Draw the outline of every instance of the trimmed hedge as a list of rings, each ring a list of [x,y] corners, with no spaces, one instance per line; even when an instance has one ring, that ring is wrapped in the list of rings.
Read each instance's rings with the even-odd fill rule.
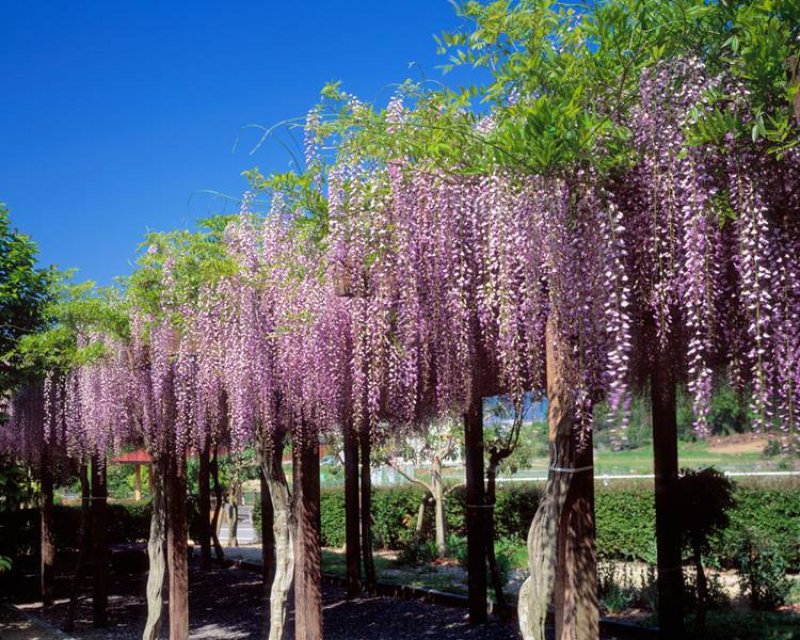
[[[734,493],[738,505],[729,512],[731,522],[729,527],[712,541],[712,555],[722,566],[737,566],[748,541],[755,537],[767,538],[780,550],[792,571],[800,571],[800,488],[766,489],[739,486]],[[596,493],[597,549],[600,557],[611,559],[638,559],[653,563],[656,557],[654,497],[651,487],[629,485],[625,487],[598,487]],[[373,490],[373,532],[377,546],[392,549],[402,548],[413,539],[418,507],[424,494],[418,487],[402,486],[391,488],[377,488]],[[529,526],[541,498],[541,485],[515,484],[498,490],[495,512],[497,538],[525,541]],[[324,546],[340,547],[344,545],[345,516],[343,491],[339,490],[324,490],[321,497],[321,535]],[[465,536],[464,513],[464,489],[459,487],[448,496],[447,513],[449,533],[459,536]],[[424,535],[432,537],[433,509],[429,506],[426,510]]]
[[[712,556],[721,566],[736,567],[754,539],[768,540],[782,555],[791,571],[800,571],[800,487],[780,488],[759,488],[755,486],[739,486],[735,491],[737,506],[729,512],[731,525],[712,541]],[[599,557],[613,559],[639,559],[651,562],[655,561],[654,502],[652,490],[646,486],[629,485],[624,487],[598,487],[596,495],[597,545]],[[376,488],[373,492],[373,535],[376,546],[400,550],[413,540],[418,509],[425,493],[413,485],[391,488]],[[499,488],[495,510],[497,538],[524,542],[531,521],[541,498],[541,485],[515,484]],[[15,557],[38,554],[39,541],[39,512],[35,508],[0,514],[0,555]],[[150,504],[144,502],[131,504],[109,504],[109,543],[116,544],[146,541],[149,533]],[[321,496],[321,537],[324,546],[343,547],[345,532],[344,497],[342,490],[324,490]],[[55,541],[60,550],[76,548],[81,510],[77,507],[55,506]],[[448,496],[447,511],[449,534],[465,536],[464,512],[465,490],[459,487]],[[191,536],[196,539],[199,517],[196,499],[189,499],[189,525]],[[428,506],[422,535],[433,538],[433,508]]]
[[[11,512],[0,512],[0,554],[13,558],[28,555],[37,556],[40,550],[40,513],[38,509],[24,509]],[[146,542],[149,536],[151,513],[149,501],[137,503],[109,503],[107,508],[108,542],[113,545]],[[58,552],[77,549],[80,526],[80,506],[54,505],[54,540]],[[192,539],[196,539],[199,528],[199,511],[196,498],[190,497],[187,504],[189,532]]]

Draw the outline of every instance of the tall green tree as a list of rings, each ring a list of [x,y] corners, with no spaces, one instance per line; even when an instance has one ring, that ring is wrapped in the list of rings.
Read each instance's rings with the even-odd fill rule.
[[[12,226],[10,214],[5,205],[0,202],[0,396],[5,394],[21,382],[24,372],[14,352],[22,336],[37,331],[44,323],[44,308],[52,298],[52,287],[56,277],[55,268],[37,268],[38,247],[30,237]]]

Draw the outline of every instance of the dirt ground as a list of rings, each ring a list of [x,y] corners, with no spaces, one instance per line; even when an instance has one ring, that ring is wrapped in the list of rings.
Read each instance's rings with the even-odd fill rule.
[[[494,619],[485,625],[470,627],[465,609],[385,597],[366,597],[347,600],[344,589],[326,585],[323,589],[323,610],[324,636],[325,640],[406,640],[432,638],[439,640],[506,640],[520,637],[515,623]],[[215,568],[206,573],[193,563],[190,567],[190,638],[197,640],[238,640],[262,638],[265,626],[262,610],[262,585],[258,573],[237,568]],[[146,616],[144,596],[145,575],[141,570],[125,573],[113,572],[109,601],[111,625],[108,629],[93,629],[91,623],[90,580],[84,584],[75,629],[70,635],[79,640],[131,640],[140,638]],[[57,589],[56,604],[45,611],[38,602],[16,603],[26,612],[42,619],[55,627],[62,626],[68,603],[69,582],[65,580]],[[31,640],[50,637],[35,635],[9,636],[9,640]],[[161,637],[166,637],[166,618]],[[613,636],[604,635],[602,640],[613,640]],[[294,624],[291,611],[288,624]]]

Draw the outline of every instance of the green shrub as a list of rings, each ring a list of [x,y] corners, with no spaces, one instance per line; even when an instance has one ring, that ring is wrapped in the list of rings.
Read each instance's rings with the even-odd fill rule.
[[[788,565],[782,553],[769,539],[752,537],[747,542],[740,557],[740,568],[742,593],[749,597],[752,606],[756,609],[767,610],[774,609],[785,603],[790,593],[791,583],[786,576]]]
[[[655,561],[655,510],[652,489],[642,486],[621,489],[605,488],[597,491],[595,505],[598,555],[602,558],[615,559],[639,559],[651,563]]]
[[[400,565],[411,566],[431,563],[437,556],[437,551],[435,542],[431,540],[423,541],[413,540],[403,546],[398,550],[397,560]]]
[[[781,551],[789,572],[800,572],[800,489],[794,488],[788,489],[748,487],[738,487],[734,494],[738,506],[729,512],[730,526],[719,534],[712,544],[712,554],[718,557],[722,565],[729,568],[737,566],[739,559],[753,537],[768,539]]]
[[[345,522],[344,491],[338,491],[326,490],[321,493],[321,542],[323,546],[332,547],[342,547],[345,543]]]
[[[737,487],[735,494],[737,505],[729,511],[730,526],[712,538],[708,559],[713,565],[737,568],[745,539],[754,533],[771,540],[780,549],[790,571],[800,570],[800,488],[771,486],[767,489],[754,486]],[[654,499],[651,486],[643,483],[633,483],[622,486],[598,487],[596,494],[597,549],[600,557],[610,559],[639,559],[651,563],[655,561]],[[424,494],[420,488],[406,485],[392,488],[374,488],[373,493],[373,533],[376,546],[394,549],[404,548],[413,542],[418,508]],[[532,519],[541,498],[541,485],[516,484],[500,487],[497,496],[495,515],[497,538],[524,542]],[[324,545],[338,547],[344,546],[344,499],[342,490],[324,490],[321,497],[322,540]],[[462,486],[449,493],[446,508],[449,535],[465,537],[465,494]],[[433,538],[433,510],[430,504],[426,509],[422,540]]]
[[[372,490],[372,510],[373,524],[372,529],[375,543],[382,548],[397,549],[413,540],[415,532],[417,514],[419,505],[424,496],[424,492],[417,487],[401,487],[396,488]]]
[[[541,500],[542,493],[541,486],[530,484],[514,484],[497,492],[495,510],[495,530],[497,539],[509,538],[526,541],[529,528]]]

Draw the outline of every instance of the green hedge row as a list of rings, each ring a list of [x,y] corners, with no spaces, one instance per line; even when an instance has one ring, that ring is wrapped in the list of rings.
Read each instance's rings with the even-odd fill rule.
[[[738,505],[730,513],[730,526],[713,541],[711,556],[723,566],[735,566],[750,541],[768,541],[781,552],[792,571],[800,571],[800,487],[764,488],[739,486],[734,493]],[[606,558],[636,558],[651,562],[655,560],[653,492],[647,487],[627,486],[623,488],[598,488],[596,495],[597,547],[599,555]],[[373,493],[373,532],[376,546],[399,550],[413,540],[419,505],[425,494],[418,488],[407,486],[388,489],[375,489]],[[514,485],[500,488],[495,511],[497,537],[523,542],[541,497],[541,485]],[[15,557],[39,553],[39,515],[36,509],[0,513],[0,555]],[[109,542],[116,544],[147,540],[149,530],[150,508],[148,503],[132,504],[109,504]],[[321,497],[321,533],[324,546],[339,547],[344,546],[344,499],[342,490],[325,490]],[[55,539],[59,549],[76,548],[80,516],[80,508],[57,506],[55,510]],[[464,506],[465,498],[463,489],[455,489],[448,498],[447,517],[450,534],[465,536]],[[190,532],[195,538],[199,516],[195,500],[190,500]],[[430,505],[426,510],[423,535],[432,537],[433,510]]]
[[[779,549],[793,571],[800,571],[800,488],[766,489],[739,486],[734,493],[738,505],[730,513],[730,526],[713,541],[711,556],[724,566],[736,565],[748,540],[766,539]],[[596,495],[597,547],[599,555],[603,558],[656,560],[653,490],[647,487],[628,486],[624,488],[598,487]],[[377,546],[393,549],[403,548],[413,538],[418,507],[424,493],[416,487],[387,488],[373,491],[373,532]],[[541,485],[513,485],[499,490],[495,510],[497,537],[524,541],[541,496]],[[341,548],[344,544],[344,498],[341,490],[327,490],[322,492],[321,529],[323,545]],[[465,536],[464,512],[464,490],[458,489],[450,494],[447,507],[449,533]],[[433,513],[430,507],[426,509],[425,534],[432,535]]]
[[[40,534],[40,513],[38,509],[25,509],[11,512],[0,512],[0,555],[14,558],[26,555],[35,555],[39,554]],[[149,536],[151,511],[149,502],[120,504],[112,503],[108,505],[107,519],[109,544],[127,544],[146,541]],[[81,511],[80,507],[56,505],[54,509],[54,539],[58,551],[73,550],[78,548]],[[188,503],[190,535],[195,539],[199,528],[199,512],[196,499],[190,499]]]

